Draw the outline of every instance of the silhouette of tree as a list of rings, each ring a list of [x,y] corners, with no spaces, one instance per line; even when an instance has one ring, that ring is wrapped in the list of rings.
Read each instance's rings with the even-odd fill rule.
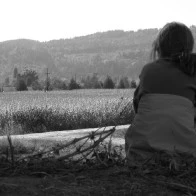
[[[132,80],[130,86],[132,88],[136,88],[137,86],[136,81],[134,80]]]
[[[36,71],[35,70],[27,69],[25,71],[21,76],[24,80],[25,81],[27,86],[31,86],[33,82],[38,80],[38,75]]]
[[[115,85],[111,77],[109,76],[107,76],[103,83],[103,88],[108,89],[112,89],[116,86]]]
[[[72,77],[68,85],[68,88],[69,90],[78,89],[80,88],[80,86],[73,77]]]
[[[15,67],[14,69],[13,78],[16,79],[18,75],[18,69]]]
[[[123,78],[120,78],[119,82],[117,86],[117,88],[122,89],[126,88],[125,87],[124,81]]]
[[[16,85],[16,90],[19,91],[24,91],[28,90],[27,87],[27,86],[24,80],[20,79],[18,79]]]

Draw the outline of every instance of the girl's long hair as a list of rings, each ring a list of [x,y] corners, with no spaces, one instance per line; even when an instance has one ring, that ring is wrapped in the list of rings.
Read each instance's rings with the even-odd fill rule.
[[[192,53],[192,52],[194,45],[194,39],[191,30],[185,25],[181,23],[175,22],[170,22],[172,23],[167,23],[159,32],[157,37],[154,42],[152,47],[151,58],[153,60],[160,59],[164,59],[172,61],[178,63],[180,69],[189,75],[194,76],[196,75],[196,54]]]

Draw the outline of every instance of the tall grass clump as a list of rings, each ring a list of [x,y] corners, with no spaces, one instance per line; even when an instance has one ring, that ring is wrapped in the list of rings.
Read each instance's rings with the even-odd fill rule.
[[[0,111],[0,121],[1,135],[4,135],[5,126],[9,125],[14,129],[11,134],[18,134],[33,133],[51,131],[67,130],[87,128],[92,128],[117,125],[130,124],[132,121],[134,114],[132,107],[132,90],[81,90],[71,91],[41,92],[23,92],[1,93],[0,101],[2,104]]]

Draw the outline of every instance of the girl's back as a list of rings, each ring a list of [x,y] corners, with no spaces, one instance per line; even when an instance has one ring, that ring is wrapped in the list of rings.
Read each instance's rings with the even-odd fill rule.
[[[196,133],[194,125],[194,106],[196,102],[196,60],[195,56],[192,52],[194,44],[193,36],[189,28],[183,24],[174,22],[166,24],[161,30],[154,43],[152,51],[153,62],[145,65],[140,75],[140,83],[134,93],[134,100],[133,98],[135,112],[136,114],[132,124],[127,131],[125,136],[126,152],[129,164],[131,164],[135,155],[137,154],[144,159],[153,150],[167,150],[173,152],[176,150],[183,152],[190,153],[196,157]]]
[[[194,105],[195,100],[196,88],[196,77],[192,77],[188,75],[181,70],[179,68],[178,64],[174,62],[169,61],[160,59],[152,63],[147,64],[143,69],[140,75],[140,85],[141,91],[140,89],[139,94],[134,95],[139,97],[142,92],[151,93],[170,94],[182,96],[189,99]]]

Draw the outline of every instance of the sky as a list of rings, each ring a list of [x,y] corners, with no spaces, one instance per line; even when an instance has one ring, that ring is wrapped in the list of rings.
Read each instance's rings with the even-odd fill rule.
[[[187,26],[196,25],[196,0],[0,0],[0,41],[3,41],[17,39],[29,39],[41,41],[47,41],[57,39],[63,39],[92,34],[98,32],[103,32],[111,30],[137,31],[138,29],[157,28],[163,27],[167,22],[176,21],[186,24]]]

